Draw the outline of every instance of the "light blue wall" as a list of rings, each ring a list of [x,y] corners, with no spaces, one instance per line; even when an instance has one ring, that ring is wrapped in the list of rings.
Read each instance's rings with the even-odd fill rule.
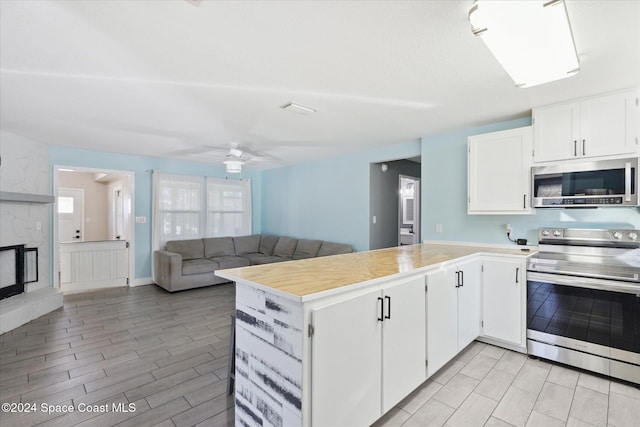
[[[263,233],[332,241],[351,244],[358,251],[369,250],[369,213],[370,163],[420,156],[420,141],[412,141],[350,155],[264,171],[262,175],[262,229]]]
[[[478,127],[422,137],[422,238],[428,240],[442,240],[509,244],[504,232],[504,225],[508,223],[513,227],[512,237],[525,238],[531,243],[537,243],[537,228],[544,226],[562,227],[613,228],[640,228],[640,210],[636,208],[560,209],[537,209],[535,215],[467,215],[467,136],[531,125],[530,117]],[[443,233],[435,233],[435,224],[443,224]]]
[[[151,277],[151,223],[152,201],[152,178],[151,171],[155,169],[163,172],[170,173],[215,177],[225,177],[225,171],[223,165],[213,165],[204,163],[170,160],[152,157],[135,156],[62,147],[50,147],[50,161],[53,174],[53,166],[68,166],[125,171],[134,173],[135,197],[134,216],[146,216],[147,222],[143,224],[135,224],[135,278],[146,278]],[[253,214],[252,223],[254,233],[260,233],[261,196],[260,173],[243,170],[242,177],[252,179],[252,210]]]

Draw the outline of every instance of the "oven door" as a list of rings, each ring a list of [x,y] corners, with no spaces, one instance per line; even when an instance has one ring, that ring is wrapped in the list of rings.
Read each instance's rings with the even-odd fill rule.
[[[529,353],[537,355],[636,382],[640,382],[640,285],[627,282],[542,273],[528,272],[527,279],[527,333]],[[622,375],[615,373],[621,366],[625,369]],[[558,348],[571,349],[563,354]],[[593,366],[605,364],[606,368]],[[555,354],[557,359],[548,355]],[[628,364],[638,365],[631,368]],[[626,372],[625,365],[631,372]]]

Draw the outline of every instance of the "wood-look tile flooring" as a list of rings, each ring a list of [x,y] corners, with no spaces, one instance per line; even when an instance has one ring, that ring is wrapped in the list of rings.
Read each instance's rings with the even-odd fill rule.
[[[36,403],[37,411],[29,413],[0,413],[0,426],[166,426],[233,426],[233,399],[226,394],[230,316],[234,308],[235,292],[233,285],[227,284],[169,294],[154,285],[97,291],[65,296],[64,307],[0,336],[0,403]],[[374,426],[546,426],[585,426],[640,427],[640,388],[539,360],[475,341],[451,362],[377,422]],[[81,403],[99,411],[70,413],[42,412],[41,403],[79,408]],[[135,403],[135,412],[114,412],[112,405]]]
[[[36,411],[28,413],[0,413],[0,426],[146,426],[224,426],[233,425],[233,398],[226,394],[230,317],[235,305],[235,289],[232,283],[170,294],[154,285],[121,288],[66,295],[62,308],[0,336],[0,403],[36,403]],[[135,404],[135,412],[114,412],[113,404],[128,408],[129,403]],[[48,413],[42,411],[42,403],[49,405],[63,405]],[[67,414],[60,412],[71,405],[77,410]]]

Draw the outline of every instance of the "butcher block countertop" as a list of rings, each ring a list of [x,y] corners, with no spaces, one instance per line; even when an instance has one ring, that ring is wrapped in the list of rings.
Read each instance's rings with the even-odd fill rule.
[[[216,275],[238,282],[249,282],[260,287],[269,288],[278,294],[300,301],[307,300],[312,295],[338,289],[347,286],[409,272],[478,253],[520,256],[525,257],[533,253],[533,251],[526,252],[519,249],[506,249],[489,247],[423,243],[419,244],[347,254],[236,268],[216,271]]]

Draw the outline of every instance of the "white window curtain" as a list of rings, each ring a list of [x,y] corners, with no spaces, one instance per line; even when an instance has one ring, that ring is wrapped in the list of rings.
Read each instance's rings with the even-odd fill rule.
[[[204,177],[168,174],[154,171],[153,178],[153,194],[154,198],[153,209],[153,230],[154,250],[164,249],[166,242],[170,240],[176,240],[197,238],[203,236],[205,222],[203,201],[205,184]]]
[[[153,171],[153,201],[152,226],[153,230],[152,243],[153,250],[164,249],[167,241],[208,237],[247,235],[252,233],[251,202],[251,182],[247,180],[230,180],[197,176],[169,174]]]
[[[251,188],[250,181],[246,180],[239,181],[214,178],[207,178],[207,196],[206,237],[232,236],[245,235],[251,234],[251,225],[252,221],[251,214]]]

